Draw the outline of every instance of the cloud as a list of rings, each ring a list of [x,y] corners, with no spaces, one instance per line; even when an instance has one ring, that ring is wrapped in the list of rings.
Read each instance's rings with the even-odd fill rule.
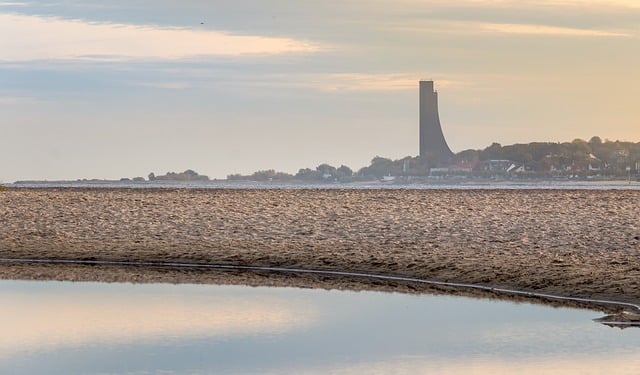
[[[283,87],[313,89],[328,92],[377,91],[392,91],[415,90],[420,79],[433,79],[425,77],[423,73],[363,73],[345,72],[343,73],[329,73],[275,74],[271,74],[254,77],[245,83],[245,85],[271,87]],[[469,86],[471,82],[458,78],[445,78],[436,73],[438,88],[455,88]]]
[[[329,73],[325,74],[309,74],[297,81],[304,86],[326,91],[388,91],[403,90],[415,88],[419,76],[408,74],[378,74],[356,73]]]
[[[352,73],[334,73],[332,74],[323,74],[310,79],[316,88],[326,91],[384,91],[407,90],[415,90],[420,79],[432,79],[423,77],[424,74],[417,73],[409,74],[374,74]],[[439,88],[466,85],[461,81],[446,79],[438,79],[437,81]]]
[[[495,34],[495,33],[502,34],[525,35],[555,37],[634,37],[634,33],[627,31],[599,29],[576,28],[537,24],[503,23],[492,23],[473,21],[438,21],[434,20],[425,25],[415,25],[407,24],[390,26],[392,30],[404,31],[414,33],[418,32],[425,33],[438,33],[464,35]]]
[[[479,25],[482,31],[511,34],[534,35],[559,36],[593,37],[630,37],[633,35],[625,32],[574,28],[551,26],[544,25],[526,24],[490,23],[483,23]]]
[[[170,28],[147,25],[104,23],[91,23],[78,19],[71,20],[51,17],[11,14],[0,14],[0,34],[4,35],[0,40],[0,61],[61,60],[103,60],[114,61],[142,59],[155,59],[172,60],[204,56],[274,55],[290,53],[313,53],[322,49],[316,44],[291,38],[251,35],[234,35],[226,32],[208,30],[203,27],[185,28]]]
[[[136,82],[131,85],[143,87],[163,89],[172,90],[180,90],[187,89],[194,86],[193,84],[188,82],[182,81],[163,81],[159,82]]]
[[[156,71],[163,75],[163,79],[143,81],[138,80],[128,83],[133,86],[176,90],[196,88],[205,89],[228,87],[282,89],[307,89],[331,93],[368,91],[373,92],[417,90],[419,80],[435,80],[438,89],[454,89],[467,88],[478,83],[470,76],[445,74],[436,72],[428,74],[416,72],[398,73],[368,73],[346,72],[322,73],[261,73],[249,72],[241,77],[235,77],[229,80],[229,73],[225,71],[219,71],[196,68],[189,68],[177,70],[163,68]]]
[[[460,0],[455,2],[455,4],[448,0],[401,0],[402,3],[431,5],[464,6],[473,5],[509,7],[526,7],[530,6],[541,7],[547,7],[551,6],[558,7],[570,7],[591,8],[596,7],[600,8],[605,7],[628,8],[640,8],[640,3],[636,0]],[[398,0],[393,0],[396,4]]]
[[[630,8],[640,8],[640,3],[636,0],[534,0],[530,0],[525,3],[531,4],[564,6],[587,7],[600,6]],[[504,3],[521,3],[520,1],[506,0],[496,2]]]

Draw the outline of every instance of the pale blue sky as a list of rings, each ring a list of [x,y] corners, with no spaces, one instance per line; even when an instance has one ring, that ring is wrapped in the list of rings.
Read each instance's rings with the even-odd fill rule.
[[[445,135],[453,151],[483,148],[494,142],[568,141],[595,135],[614,140],[640,141],[640,2],[633,0],[550,0],[542,1],[476,0],[451,1],[437,0],[306,1],[280,0],[242,1],[151,0],[143,1],[0,1],[0,181],[37,179],[118,178],[192,169],[215,178],[269,168],[295,173],[299,167],[314,167],[323,162],[360,168],[377,155],[395,158],[418,154],[418,79],[434,79],[440,94],[440,112]]]

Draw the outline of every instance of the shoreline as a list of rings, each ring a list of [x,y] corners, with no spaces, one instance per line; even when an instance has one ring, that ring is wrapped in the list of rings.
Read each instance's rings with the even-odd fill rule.
[[[313,182],[295,180],[291,181],[212,180],[206,181],[162,181],[128,182],[108,180],[50,181],[17,181],[12,183],[0,184],[0,186],[9,189],[142,189],[244,189],[319,189],[323,190],[389,189],[393,190],[402,189],[550,189],[570,190],[575,189],[593,189],[640,190],[640,177],[629,180],[617,178],[605,179],[569,179],[512,179],[452,178],[402,179],[390,181],[372,180],[344,182],[319,181]]]
[[[482,285],[443,281],[421,279],[396,275],[375,274],[334,270],[318,270],[260,266],[188,263],[131,262],[86,260],[23,259],[0,259],[0,266],[14,267],[18,265],[24,270],[29,270],[22,280],[27,281],[41,280],[33,276],[34,267],[47,266],[56,273],[46,276],[40,273],[42,280],[50,281],[123,282],[123,280],[108,280],[99,273],[92,272],[85,267],[110,268],[118,273],[125,272],[124,281],[135,283],[150,283],[167,282],[167,276],[176,271],[186,271],[199,276],[197,282],[203,284],[238,284],[247,286],[276,286],[298,288],[311,287],[329,290],[376,291],[418,294],[438,294],[543,304],[558,307],[568,307],[600,310],[604,312],[617,313],[625,311],[636,315],[640,314],[640,305],[626,302],[554,295],[529,291],[499,288]],[[158,279],[144,277],[150,270],[162,270],[163,275]],[[228,275],[243,273],[254,276],[238,282]],[[172,280],[174,284],[187,283],[194,283],[194,280],[178,277]],[[75,267],[83,268],[90,273],[76,272],[61,272],[65,269],[69,270]],[[136,269],[137,276],[143,276],[134,281],[131,274],[126,275],[132,268]],[[256,280],[260,274],[266,279],[272,279],[271,285]],[[207,273],[217,274],[215,278],[201,278]],[[343,281],[351,280],[350,284]],[[82,275],[79,281],[78,274]]]
[[[640,232],[636,212],[640,198],[639,191],[549,190],[316,190],[36,189],[6,189],[0,193],[0,258],[24,258],[205,263],[313,269],[392,275],[438,281],[463,283],[582,298],[614,300],[636,304],[640,301],[640,267],[636,264],[640,250]],[[0,279],[91,279],[98,266],[75,267],[11,266],[0,264]],[[138,268],[118,271],[114,280],[145,282],[163,279],[180,283],[181,270],[153,272]],[[207,272],[195,271],[182,281],[208,279]],[[326,282],[318,287],[339,287],[343,283]],[[358,287],[366,288],[377,283],[357,281]],[[110,281],[109,276],[102,276],[93,281]],[[264,282],[274,282],[273,275]]]

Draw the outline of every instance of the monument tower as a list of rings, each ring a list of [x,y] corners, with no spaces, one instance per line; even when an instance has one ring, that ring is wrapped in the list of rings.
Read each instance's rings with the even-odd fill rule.
[[[420,91],[419,97],[420,107],[420,126],[419,130],[420,148],[420,157],[426,157],[435,158],[441,163],[445,163],[454,155],[447,144],[443,134],[439,118],[437,93],[434,89],[434,81],[420,81],[419,85]]]

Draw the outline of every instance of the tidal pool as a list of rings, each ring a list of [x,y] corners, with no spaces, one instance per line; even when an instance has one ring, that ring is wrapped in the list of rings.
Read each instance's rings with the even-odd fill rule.
[[[640,329],[633,328],[622,330],[594,323],[592,319],[603,315],[596,311],[551,308],[545,306],[472,299],[461,297],[238,286],[0,281],[0,374],[438,374],[484,374],[507,373],[532,374],[637,374],[640,367]]]

